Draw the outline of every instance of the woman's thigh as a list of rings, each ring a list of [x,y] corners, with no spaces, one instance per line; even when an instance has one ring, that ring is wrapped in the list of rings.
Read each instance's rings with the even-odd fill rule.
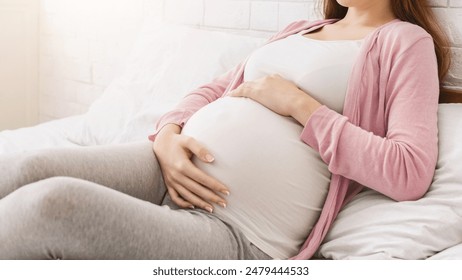
[[[46,258],[73,259],[243,259],[268,258],[266,255],[250,244],[240,232],[211,215],[201,211],[187,210],[173,210],[166,206],[160,206],[138,199],[91,182],[72,178],[56,177],[25,186],[0,201],[0,219],[2,223],[0,230],[0,259],[42,259]]]
[[[156,158],[152,150],[152,143],[148,141],[141,141],[132,143],[101,146],[50,149],[12,154],[0,157],[0,199],[19,188],[25,185],[45,179],[58,176],[74,177],[97,183],[128,194],[135,197],[159,204],[166,192],[162,177],[161,171]]]

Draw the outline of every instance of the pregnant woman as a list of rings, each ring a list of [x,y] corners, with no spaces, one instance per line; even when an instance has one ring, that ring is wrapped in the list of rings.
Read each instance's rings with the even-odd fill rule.
[[[398,201],[418,199],[426,193],[432,179],[437,157],[437,110],[439,83],[448,70],[447,42],[426,1],[399,0],[323,0],[325,19],[316,22],[296,21],[274,36],[234,69],[192,92],[172,111],[161,118],[150,142],[75,149],[57,149],[5,156],[0,159],[0,259],[308,259],[313,256],[341,208],[364,187],[371,188]]]

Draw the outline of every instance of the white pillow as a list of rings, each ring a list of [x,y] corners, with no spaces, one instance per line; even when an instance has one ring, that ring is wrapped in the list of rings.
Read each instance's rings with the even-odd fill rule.
[[[118,142],[124,142],[141,139],[147,139],[148,134],[153,133],[155,123],[159,117],[173,107],[181,98],[192,90],[234,67],[249,55],[251,51],[262,45],[267,39],[231,34],[222,32],[202,30],[190,27],[178,25],[147,22],[129,56],[126,68],[121,75],[114,79],[101,97],[92,104],[89,110],[85,115],[83,125],[75,130],[69,137],[71,141],[84,145],[94,145]]]
[[[433,182],[429,191],[422,199],[412,202],[396,202],[372,190],[363,191],[349,203],[340,213],[333,226],[317,253],[317,257],[332,259],[425,259],[439,252],[462,242],[462,104],[440,104],[439,109],[439,157]]]

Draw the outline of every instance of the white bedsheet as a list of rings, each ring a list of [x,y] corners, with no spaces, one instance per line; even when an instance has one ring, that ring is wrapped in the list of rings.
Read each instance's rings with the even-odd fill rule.
[[[79,146],[78,144],[73,142],[68,139],[68,133],[80,125],[82,121],[82,115],[44,123],[33,127],[24,128],[13,130],[0,131],[0,155],[2,154],[18,152],[55,147],[62,147]]]

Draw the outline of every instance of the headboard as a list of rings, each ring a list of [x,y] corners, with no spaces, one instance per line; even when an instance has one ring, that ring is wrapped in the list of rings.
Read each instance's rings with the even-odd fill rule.
[[[446,89],[448,88],[441,88],[439,103],[462,103],[462,90]]]

